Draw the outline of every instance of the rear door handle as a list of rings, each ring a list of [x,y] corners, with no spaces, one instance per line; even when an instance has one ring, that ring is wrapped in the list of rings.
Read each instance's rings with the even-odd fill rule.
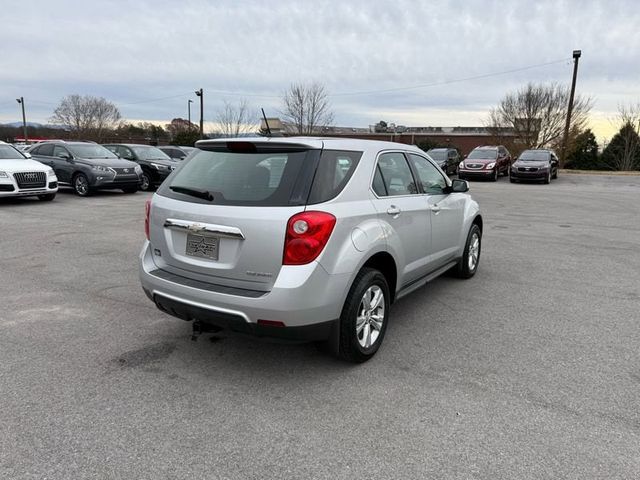
[[[431,208],[432,212],[437,215],[440,212],[441,208],[436,205],[433,205]]]
[[[387,211],[388,214],[394,216],[398,216],[401,212],[401,210],[397,207],[393,205],[389,207]]]

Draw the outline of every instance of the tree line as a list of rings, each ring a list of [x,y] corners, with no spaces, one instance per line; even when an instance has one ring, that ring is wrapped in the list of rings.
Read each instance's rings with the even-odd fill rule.
[[[552,148],[562,155],[565,168],[619,170],[640,170],[640,104],[620,107],[614,122],[619,126],[618,132],[604,147],[601,154],[594,134],[587,126],[593,100],[579,94],[575,96],[567,145],[562,144],[569,94],[568,87],[555,83],[530,83],[516,91],[507,93],[496,107],[490,109],[484,125],[495,143],[504,144],[514,155],[526,149],[539,148]],[[199,126],[182,118],[175,118],[163,127],[146,121],[135,124],[123,122],[118,106],[101,97],[74,95],[64,97],[49,120],[51,124],[64,126],[64,130],[47,128],[46,137],[88,139],[100,142],[134,140],[152,144],[167,143],[192,146],[200,137]],[[293,83],[282,95],[279,114],[295,134],[304,135],[318,134],[334,120],[329,95],[323,84],[315,83]],[[236,103],[225,102],[215,113],[216,131],[209,136],[236,137],[251,133],[260,133],[258,112],[244,99]],[[12,136],[6,127],[0,127],[0,137],[5,138]],[[428,142],[420,147],[437,146],[437,142]],[[39,133],[30,127],[29,135]]]

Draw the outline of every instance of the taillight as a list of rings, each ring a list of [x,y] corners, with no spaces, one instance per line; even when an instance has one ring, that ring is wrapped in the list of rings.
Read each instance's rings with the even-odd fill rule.
[[[150,216],[151,204],[151,200],[147,200],[145,203],[145,224],[144,222],[145,234],[148,241],[150,238]]]
[[[326,245],[332,232],[336,222],[336,218],[329,213],[316,211],[310,211],[297,214],[290,218],[287,225],[283,261],[283,265],[301,265],[309,263],[318,257]]]

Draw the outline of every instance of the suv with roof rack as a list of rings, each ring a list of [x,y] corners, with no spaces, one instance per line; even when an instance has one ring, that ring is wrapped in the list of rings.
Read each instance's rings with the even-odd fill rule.
[[[29,151],[33,158],[53,168],[61,185],[71,185],[79,196],[89,196],[92,191],[100,189],[120,189],[126,193],[135,193],[140,185],[142,170],[136,163],[121,159],[104,147],[93,142],[44,141],[33,146]]]
[[[450,269],[462,278],[471,278],[478,268],[483,223],[477,203],[469,196],[467,181],[451,180],[416,146],[366,140],[289,137],[198,141],[199,151],[181,164],[146,204],[146,239],[140,257],[140,274],[143,290],[161,311],[193,323],[194,334],[223,329],[265,337],[327,342],[334,353],[347,361],[362,362],[372,357],[381,345],[388,325],[390,304]]]

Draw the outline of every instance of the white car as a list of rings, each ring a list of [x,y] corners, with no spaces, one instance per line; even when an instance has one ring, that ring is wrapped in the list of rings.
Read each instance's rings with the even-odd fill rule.
[[[28,154],[23,153],[7,143],[0,141],[0,198],[19,196],[36,196],[43,201],[50,201],[54,199],[58,190],[58,180],[52,168],[30,158]]]

